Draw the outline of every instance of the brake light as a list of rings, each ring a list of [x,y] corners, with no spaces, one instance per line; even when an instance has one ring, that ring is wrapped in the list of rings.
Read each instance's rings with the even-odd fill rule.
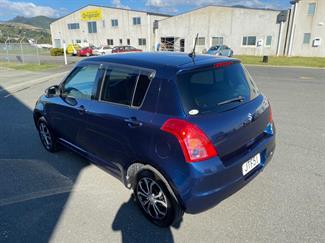
[[[233,64],[233,62],[231,62],[227,61],[229,62],[225,62],[215,63],[214,66],[215,68],[219,68],[228,66]]]
[[[168,119],[163,125],[160,129],[171,134],[175,136],[178,140],[182,149],[184,155],[187,162],[196,162],[204,160],[217,156],[217,152],[212,143],[202,130],[195,125],[183,120],[179,119]]]

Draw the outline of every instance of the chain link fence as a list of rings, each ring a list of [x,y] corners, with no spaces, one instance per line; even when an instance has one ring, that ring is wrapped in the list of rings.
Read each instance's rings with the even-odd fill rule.
[[[9,41],[6,43],[0,43],[0,63],[3,62],[22,64],[60,64],[58,65],[64,64],[64,56],[51,56],[49,48],[40,47],[39,45],[32,45],[28,43],[14,43]],[[72,55],[67,55],[67,63],[70,64],[74,63],[80,60],[82,58],[74,57],[70,56]]]
[[[27,43],[0,43],[0,61],[3,62],[27,63],[41,64],[42,63],[47,59],[43,57],[49,57],[50,53],[49,49],[45,48],[40,48],[35,45],[31,45]]]

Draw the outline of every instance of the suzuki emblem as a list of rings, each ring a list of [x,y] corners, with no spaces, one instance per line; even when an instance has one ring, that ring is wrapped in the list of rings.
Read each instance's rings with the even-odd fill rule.
[[[250,123],[253,119],[253,116],[250,112],[248,115],[248,120]]]

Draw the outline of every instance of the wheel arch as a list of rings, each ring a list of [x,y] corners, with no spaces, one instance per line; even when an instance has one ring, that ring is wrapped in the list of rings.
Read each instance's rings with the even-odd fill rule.
[[[131,189],[135,185],[136,179],[137,174],[142,171],[147,170],[152,172],[162,180],[169,192],[177,203],[184,209],[184,205],[180,197],[170,184],[170,183],[162,173],[156,168],[149,164],[146,164],[142,162],[135,162],[129,166],[126,173],[125,184],[127,188]]]
[[[33,115],[35,125],[37,126],[37,124],[39,120],[43,115],[39,110],[34,110]]]

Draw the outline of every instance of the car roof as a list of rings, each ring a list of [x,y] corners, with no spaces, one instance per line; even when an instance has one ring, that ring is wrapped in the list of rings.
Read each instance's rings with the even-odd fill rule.
[[[192,59],[187,53],[173,52],[138,52],[132,53],[115,54],[103,56],[99,56],[86,59],[80,62],[87,61],[92,61],[101,63],[110,62],[128,65],[134,65],[136,62],[136,66],[140,66],[154,69],[160,66],[175,67],[173,68],[179,69],[196,67],[200,65],[204,65],[221,62],[234,60],[239,61],[231,58],[223,57],[218,57],[210,55],[196,55]]]

